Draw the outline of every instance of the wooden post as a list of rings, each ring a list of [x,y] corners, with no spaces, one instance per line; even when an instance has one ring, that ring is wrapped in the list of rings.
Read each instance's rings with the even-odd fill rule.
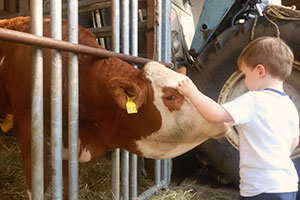
[[[29,15],[29,0],[19,0],[19,14],[23,16],[28,15]]]
[[[156,33],[155,28],[155,1],[151,0],[147,0],[147,58],[152,59],[154,59],[154,55],[155,33]]]

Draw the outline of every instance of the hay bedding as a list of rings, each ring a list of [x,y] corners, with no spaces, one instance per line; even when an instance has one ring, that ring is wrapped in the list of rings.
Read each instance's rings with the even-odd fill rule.
[[[0,139],[0,200],[22,200],[28,199],[26,189],[25,176],[22,161],[16,139],[11,139],[14,137],[5,137],[1,136]],[[79,173],[80,177],[79,182],[79,199],[98,200],[106,200],[111,199],[110,186],[110,173],[111,165],[108,157],[105,156],[100,159],[97,159],[87,163],[81,163],[79,166]],[[48,189],[46,193],[46,199],[51,199],[51,189]]]
[[[27,197],[26,189],[25,184],[25,175],[21,163],[20,150],[16,144],[16,140],[8,140],[0,136],[0,200],[13,200],[26,199]]]
[[[25,184],[26,186],[20,151],[17,144],[16,138],[11,136],[7,137],[0,136],[0,200],[28,200]],[[110,156],[104,156],[104,157],[85,163],[79,164],[79,199],[86,200],[111,200],[111,190],[110,192],[111,182],[110,178],[111,176],[110,168],[111,169]],[[235,192],[217,191],[217,192],[210,188],[199,186],[195,182],[187,184],[185,183],[159,191],[159,192],[148,199],[151,200],[188,200],[192,199],[218,200],[231,200],[235,199]],[[153,181],[148,179],[142,179],[138,187],[139,191],[139,194],[153,185]],[[46,193],[46,199],[51,199],[51,189],[48,189]]]

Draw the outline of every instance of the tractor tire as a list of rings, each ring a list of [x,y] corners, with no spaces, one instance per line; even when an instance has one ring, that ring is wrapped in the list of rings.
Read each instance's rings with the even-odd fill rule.
[[[247,91],[243,80],[244,78],[238,70],[237,63],[238,57],[242,50],[251,40],[251,35],[254,35],[254,39],[262,36],[277,36],[276,27],[263,17],[259,17],[255,26],[253,29],[254,19],[247,20],[244,24],[237,25],[229,28],[224,31],[203,49],[197,58],[191,70],[190,77],[197,86],[199,90],[219,103],[223,103],[231,100]],[[218,140],[211,139],[197,147],[195,152],[198,154],[203,154],[208,157],[213,167],[223,173],[234,183],[239,183],[239,155],[237,141],[237,133],[232,129],[229,135]],[[300,21],[290,21],[286,20],[272,19],[279,26],[280,38],[284,39],[294,52],[295,60],[300,64]],[[285,91],[291,96],[300,114],[300,66],[295,63],[291,77],[285,81]],[[299,175],[300,173],[300,153],[294,153],[292,156]],[[299,146],[295,152],[300,152]]]

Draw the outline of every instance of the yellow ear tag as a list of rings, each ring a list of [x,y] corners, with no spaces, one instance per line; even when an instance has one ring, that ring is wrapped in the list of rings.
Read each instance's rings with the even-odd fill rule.
[[[0,129],[5,133],[9,131],[9,130],[13,128],[13,115],[11,114],[7,114],[5,119],[4,120],[0,120]]]
[[[133,114],[138,112],[136,104],[127,96],[127,100],[126,105],[128,115],[129,114]]]

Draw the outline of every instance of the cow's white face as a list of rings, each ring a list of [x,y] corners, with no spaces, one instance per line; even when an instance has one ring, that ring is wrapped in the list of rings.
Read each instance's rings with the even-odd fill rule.
[[[144,72],[147,78],[151,80],[154,93],[154,104],[160,112],[162,119],[162,124],[159,130],[149,136],[143,138],[137,142],[138,149],[143,152],[145,157],[158,158],[171,158],[179,155],[195,147],[209,138],[225,133],[228,127],[223,124],[213,124],[206,121],[199,113],[192,104],[189,99],[180,95],[176,89],[178,81],[184,79],[185,75],[173,71],[156,62],[150,62],[145,65]]]

